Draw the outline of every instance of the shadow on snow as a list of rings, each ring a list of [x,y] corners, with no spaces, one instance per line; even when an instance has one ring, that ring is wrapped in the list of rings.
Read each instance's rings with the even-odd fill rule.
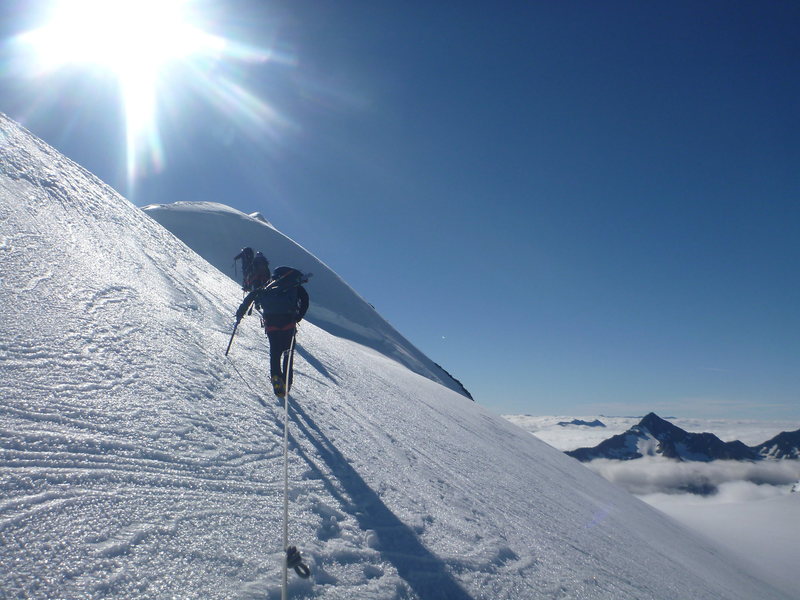
[[[398,573],[413,590],[421,600],[473,600],[448,571],[446,564],[423,545],[412,529],[401,521],[382,501],[299,405],[290,398],[291,418],[301,432],[314,446],[338,482],[339,486],[324,476],[308,457],[303,457],[318,474],[328,490],[340,503],[347,512],[354,516],[362,530],[373,530],[377,532],[378,542],[376,549],[384,560],[394,566]],[[294,439],[296,451],[305,454]]]

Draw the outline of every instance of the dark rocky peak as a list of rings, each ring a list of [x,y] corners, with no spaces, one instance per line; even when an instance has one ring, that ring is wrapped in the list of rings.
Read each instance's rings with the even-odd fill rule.
[[[566,453],[582,461],[604,458],[620,460],[629,460],[643,457],[642,451],[682,461],[699,461],[706,462],[718,459],[735,460],[757,460],[761,458],[755,451],[739,441],[724,442],[712,433],[689,433],[651,412],[641,419],[639,423],[624,433],[611,437],[593,448],[580,448]],[[654,438],[658,443],[654,446],[639,442]]]
[[[643,433],[649,433],[658,439],[664,436],[677,435],[685,435],[686,432],[673,424],[661,418],[653,412],[651,412],[641,419],[641,421],[631,429]]]
[[[795,431],[783,432],[757,446],[751,448],[761,456],[772,458],[782,458],[796,459],[800,458],[800,429]]]

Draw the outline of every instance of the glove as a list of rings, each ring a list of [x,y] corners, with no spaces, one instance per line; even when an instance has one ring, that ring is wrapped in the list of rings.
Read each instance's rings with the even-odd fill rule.
[[[240,306],[236,313],[236,321],[238,322],[242,320],[245,315],[247,308],[246,306]]]

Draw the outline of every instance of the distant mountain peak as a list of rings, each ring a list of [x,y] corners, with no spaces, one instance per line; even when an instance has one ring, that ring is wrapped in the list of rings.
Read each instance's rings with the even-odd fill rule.
[[[682,430],[668,421],[659,417],[655,412],[650,412],[642,418],[640,422],[634,427],[641,431],[648,431],[654,434],[675,432],[675,430],[682,431]]]
[[[752,449],[764,458],[787,459],[800,459],[800,428],[799,430],[788,432],[783,432]]]
[[[574,419],[571,421],[561,421],[556,424],[563,427],[573,426],[594,427],[605,428],[606,426],[603,422],[598,419],[591,421],[587,421],[579,419]]]
[[[630,460],[647,456],[659,456],[684,461],[697,461],[708,462],[719,459],[734,460],[757,460],[762,457],[756,450],[748,447],[740,441],[724,442],[712,433],[690,433],[662,418],[651,411],[626,432],[612,437],[591,448],[580,448],[565,453],[584,462],[600,458],[619,460]]]

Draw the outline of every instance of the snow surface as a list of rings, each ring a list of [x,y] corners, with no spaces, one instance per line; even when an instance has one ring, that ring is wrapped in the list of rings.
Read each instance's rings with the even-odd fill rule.
[[[104,184],[4,117],[0,117],[0,266],[0,589],[7,598],[279,598],[282,502],[282,411],[266,389],[265,339],[255,326],[241,326],[229,361],[223,355],[240,292],[238,286]],[[299,546],[314,573],[308,582],[291,575],[292,598],[361,599],[719,599],[788,598],[750,573],[743,563],[514,425],[380,352],[307,323],[300,332],[290,437],[290,541]]]

